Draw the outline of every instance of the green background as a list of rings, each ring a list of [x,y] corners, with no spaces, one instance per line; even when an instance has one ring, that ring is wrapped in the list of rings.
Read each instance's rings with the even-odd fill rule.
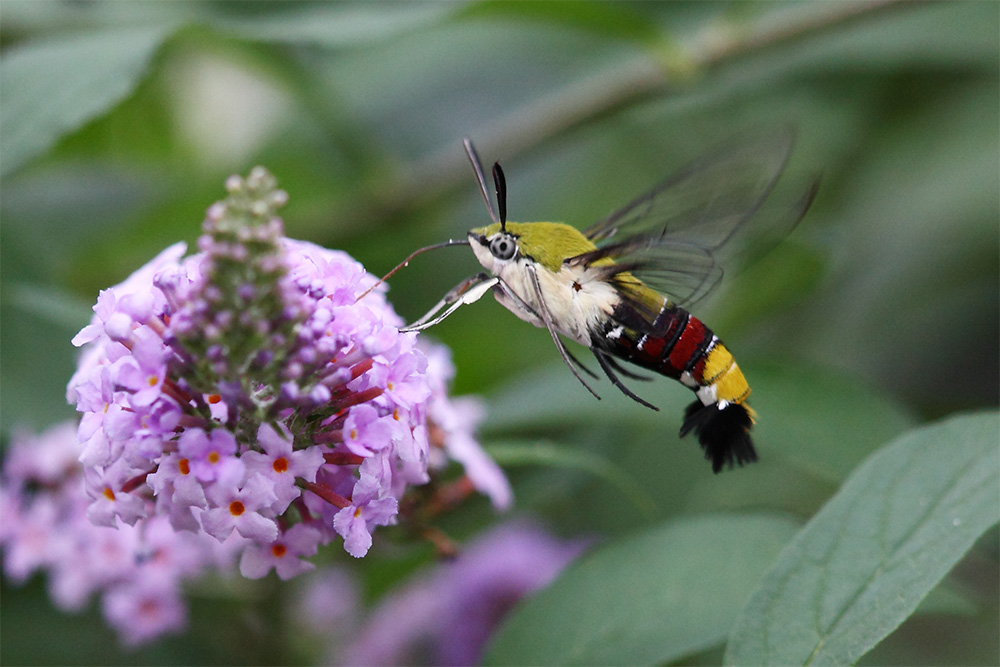
[[[487,164],[500,159],[507,173],[509,218],[589,225],[700,153],[755,126],[793,122],[800,136],[789,175],[823,174],[819,197],[801,225],[772,254],[728,279],[695,313],[726,340],[754,388],[760,464],[715,477],[693,441],[675,437],[689,393],[667,380],[632,388],[662,408],[656,414],[624,399],[602,380],[598,404],[562,368],[548,335],[523,323],[490,299],[463,309],[428,334],[453,349],[457,392],[487,396],[489,415],[482,436],[513,477],[518,511],[542,516],[563,535],[626,535],[658,522],[717,511],[779,512],[801,523],[814,514],[867,455],[911,427],[961,411],[996,407],[1000,401],[1000,214],[998,210],[1000,7],[997,3],[422,3],[35,2],[6,0],[0,6],[0,279],[0,420],[5,438],[16,428],[39,429],[75,414],[63,399],[76,354],[68,340],[87,322],[95,297],[176,240],[195,241],[205,209],[224,194],[225,177],[264,164],[291,197],[283,212],[287,235],[346,250],[380,275],[418,247],[456,237],[489,220],[460,144],[469,135]],[[195,596],[190,634],[132,653],[121,653],[96,612],[66,617],[53,611],[37,578],[24,588],[3,587],[3,663],[290,663],[316,660],[315,648],[269,616],[282,592],[274,581],[234,593]],[[863,660],[875,664],[994,664],[998,661],[997,532],[992,528],[945,581],[953,603],[913,616]],[[390,298],[403,317],[414,320],[459,280],[480,270],[467,248],[420,257],[391,280]],[[411,543],[396,560],[375,554],[358,567],[372,600],[430,557],[429,546]],[[442,523],[459,539],[496,520],[478,500]],[[695,645],[681,662],[721,661],[722,643]],[[224,646],[262,618],[271,622],[264,638]]]

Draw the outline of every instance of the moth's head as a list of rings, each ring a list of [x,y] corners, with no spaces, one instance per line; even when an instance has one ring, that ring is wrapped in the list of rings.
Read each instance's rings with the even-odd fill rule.
[[[522,254],[519,243],[521,237],[511,229],[511,224],[494,223],[488,226],[471,230],[467,233],[470,243],[477,258],[484,267],[495,272],[508,264],[517,260]]]
[[[468,231],[468,238],[479,262],[487,269],[498,275],[504,270],[525,260],[539,264],[553,272],[559,272],[563,259],[594,249],[594,245],[582,234],[574,228],[560,223],[521,223],[507,222],[506,207],[506,184],[504,175],[499,163],[494,163],[493,174],[497,198],[497,211],[493,211],[482,168],[470,140],[466,139],[465,144],[468,155],[477,177],[482,195],[493,220],[493,224]]]
[[[488,269],[496,271],[511,263],[524,259],[537,263],[553,272],[558,273],[565,259],[595,250],[596,246],[574,227],[565,224],[548,222],[514,223],[507,222],[503,229],[499,223],[471,230],[467,236],[481,264]]]

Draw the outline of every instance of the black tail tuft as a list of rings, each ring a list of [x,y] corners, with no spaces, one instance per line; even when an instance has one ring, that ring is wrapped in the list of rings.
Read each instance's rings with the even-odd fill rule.
[[[725,465],[731,466],[757,461],[758,457],[749,433],[754,423],[745,405],[731,403],[720,409],[718,404],[704,405],[697,399],[686,408],[684,422],[680,430],[680,437],[684,436],[693,429],[705,453],[705,458],[712,461],[713,472],[718,473]]]

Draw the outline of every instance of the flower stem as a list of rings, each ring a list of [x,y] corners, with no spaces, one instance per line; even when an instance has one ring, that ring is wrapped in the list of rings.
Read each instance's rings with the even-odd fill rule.
[[[332,453],[324,453],[324,459],[327,464],[342,466],[349,465],[359,465],[364,461],[364,457],[355,454],[344,452],[336,452]]]
[[[853,1],[804,3],[797,7],[772,11],[747,25],[721,31],[719,24],[708,25],[682,44],[675,58],[664,58],[661,52],[650,51],[557,89],[475,131],[476,143],[484,154],[501,153],[508,159],[562,135],[593,120],[651,97],[669,95],[690,76],[675,77],[679,73],[700,72],[730,63],[751,54],[786,45],[891,11],[912,9],[925,3],[899,0],[857,0]],[[337,214],[347,219],[379,220],[391,225],[393,211],[433,201],[467,181],[468,165],[464,154],[450,142],[437,152],[399,169],[395,182],[380,182],[378,195],[348,205],[349,210]]]
[[[345,508],[350,506],[350,500],[338,494],[325,485],[306,481],[301,479],[297,479],[296,483],[299,487],[311,492],[330,504],[340,508]]]
[[[364,403],[377,397],[383,393],[383,389],[376,387],[372,387],[360,392],[349,394],[337,401],[336,406],[336,411],[341,412],[352,406]]]

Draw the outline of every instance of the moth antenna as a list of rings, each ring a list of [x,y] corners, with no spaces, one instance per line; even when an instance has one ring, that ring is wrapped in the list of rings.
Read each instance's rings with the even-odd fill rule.
[[[501,225],[501,229],[505,232],[506,214],[506,184],[504,174],[499,162],[495,162],[493,166],[493,177],[496,189],[497,200],[499,212],[499,221]]]
[[[467,155],[475,173],[482,197],[485,203],[491,218],[495,222],[501,222],[501,221],[493,207],[490,197],[489,192],[484,173],[479,157],[470,139],[466,137],[463,142]]]
[[[381,284],[388,280],[400,269],[408,265],[409,262],[417,256],[425,252],[436,249],[453,246],[464,245],[470,245],[469,240],[448,240],[448,241],[424,247],[416,250],[384,276],[377,281],[370,287],[357,297],[356,302],[359,301]]]

